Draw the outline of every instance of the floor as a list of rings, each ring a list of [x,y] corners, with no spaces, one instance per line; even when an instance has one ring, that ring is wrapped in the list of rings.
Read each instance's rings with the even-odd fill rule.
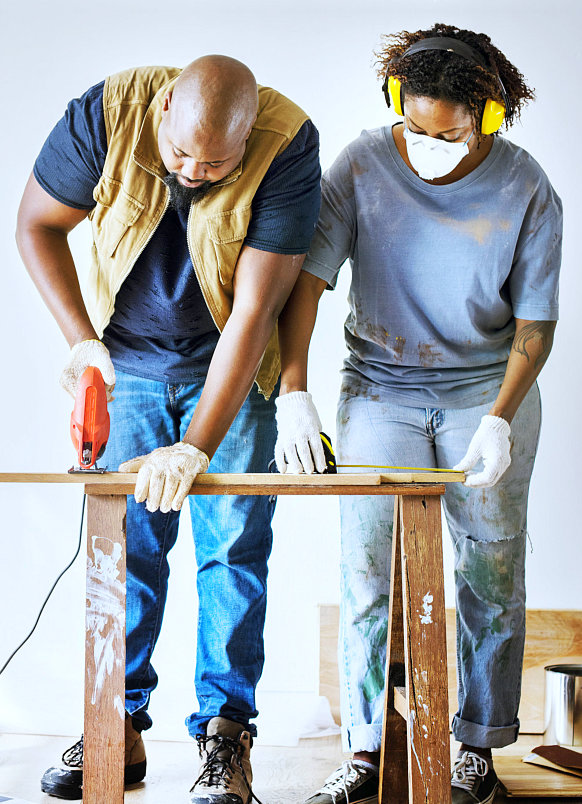
[[[263,804],[300,804],[320,786],[323,780],[341,761],[343,757],[339,737],[333,736],[300,741],[297,747],[277,747],[256,745],[253,749],[254,792]],[[46,768],[57,762],[61,754],[76,738],[21,735],[0,735],[0,796],[10,796],[35,804],[52,804],[60,800],[41,794],[38,780]],[[148,759],[147,783],[138,785],[125,793],[125,804],[188,804],[187,793],[193,782],[197,764],[196,747],[187,742],[172,742],[150,741],[146,743]],[[539,737],[522,736],[516,745],[511,747],[511,753],[521,756],[540,741]],[[507,799],[500,794],[495,802],[513,801],[525,804],[550,804],[558,799],[540,798]],[[563,803],[581,800],[560,798]]]

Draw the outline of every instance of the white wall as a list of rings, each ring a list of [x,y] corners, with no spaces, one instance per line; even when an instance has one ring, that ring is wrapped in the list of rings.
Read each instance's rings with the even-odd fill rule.
[[[490,0],[486,4],[443,0],[357,0],[299,0],[293,3],[173,0],[103,0],[95,5],[63,0],[22,2],[3,5],[0,67],[3,78],[2,171],[0,239],[5,291],[0,298],[1,377],[0,420],[3,426],[0,471],[64,471],[74,462],[67,426],[72,404],[57,383],[68,349],[21,265],[13,234],[20,195],[42,142],[70,99],[115,70],[142,64],[185,64],[203,53],[222,52],[245,61],[261,81],[289,95],[311,114],[321,133],[321,155],[324,168],[362,128],[379,126],[389,120],[373,69],[373,54],[382,33],[416,29],[440,21],[487,32],[537,89],[537,99],[509,137],[532,152],[544,167],[565,204],[565,231],[561,321],[551,359],[543,373],[544,429],[531,494],[530,531],[534,551],[528,555],[528,586],[530,607],[578,608],[580,604],[580,529],[576,506],[582,441],[579,428],[580,366],[577,310],[582,289],[580,275],[579,137],[582,126],[578,86],[582,66],[577,32],[582,18],[577,0],[543,3],[538,0]],[[282,498],[276,515],[266,639],[267,661],[259,695],[264,718],[292,717],[317,689],[316,604],[338,601],[338,507],[335,498]],[[37,633],[0,679],[0,727],[6,731],[75,734],[81,727],[84,572],[82,558],[62,581],[45,612]],[[80,488],[1,486],[0,665],[28,630],[54,578],[75,550],[81,501]],[[193,549],[185,522],[172,559],[172,582],[165,625],[154,662],[163,679],[151,705],[156,724],[151,736],[184,738],[183,717],[195,707],[192,688],[195,610]],[[325,295],[311,353],[310,382],[326,430],[333,436],[349,270],[347,266],[338,291]],[[87,269],[88,226],[82,225],[71,238],[81,274]],[[446,547],[447,603],[452,604],[452,570]]]

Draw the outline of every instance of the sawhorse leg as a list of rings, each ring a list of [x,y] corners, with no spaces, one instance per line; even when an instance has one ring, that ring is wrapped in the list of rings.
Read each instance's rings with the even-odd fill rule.
[[[125,591],[126,569],[126,497],[121,495],[96,496],[87,494],[87,572],[84,743],[83,804],[122,804],[124,797],[125,678]]]
[[[440,495],[396,496],[393,535],[384,723],[381,754],[379,804],[448,804],[451,800],[446,643]]]

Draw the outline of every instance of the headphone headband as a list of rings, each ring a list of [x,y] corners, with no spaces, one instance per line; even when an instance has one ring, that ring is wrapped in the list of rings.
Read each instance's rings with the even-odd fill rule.
[[[467,44],[460,40],[449,37],[432,37],[420,40],[412,45],[400,56],[390,62],[399,61],[404,58],[419,52],[430,50],[439,50],[453,52],[462,57],[477,64],[485,70],[489,70],[486,60],[483,55]]]

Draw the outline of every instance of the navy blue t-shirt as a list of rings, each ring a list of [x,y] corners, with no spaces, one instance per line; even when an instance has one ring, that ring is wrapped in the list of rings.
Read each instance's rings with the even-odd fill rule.
[[[188,214],[168,208],[157,229],[117,294],[114,313],[103,337],[116,366],[122,370],[146,378],[176,383],[189,381],[195,366],[195,355],[202,342],[218,338],[218,332],[204,300],[190,257],[186,236]],[[252,217],[244,243],[254,248],[281,254],[307,253],[319,213],[320,193],[319,136],[314,124],[307,120],[283,153],[273,160],[252,202]],[[95,206],[93,191],[101,176],[107,152],[103,105],[104,81],[69,103],[65,114],[50,133],[34,165],[34,177],[48,194],[67,206],[89,210]]]

